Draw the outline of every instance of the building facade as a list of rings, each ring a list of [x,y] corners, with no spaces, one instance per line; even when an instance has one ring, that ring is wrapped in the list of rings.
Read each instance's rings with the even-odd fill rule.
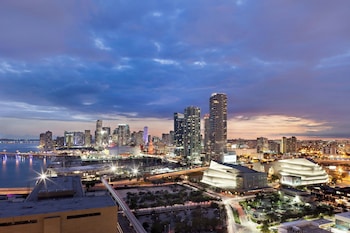
[[[297,153],[298,150],[297,145],[297,138],[293,136],[289,138],[285,137],[283,137],[281,143],[281,153],[291,153],[289,154]]]
[[[277,161],[273,166],[275,173],[282,177],[280,179],[281,184],[295,187],[300,186],[328,183],[328,175],[324,169],[313,161],[303,158],[297,158],[295,159],[286,159]]]
[[[209,109],[210,111],[209,116],[210,138],[210,149],[213,154],[215,160],[222,155],[226,151],[227,135],[227,95],[220,93],[213,93],[210,98],[209,105]]]
[[[114,131],[114,137],[115,143],[119,146],[124,146],[129,144],[131,139],[131,135],[129,125],[127,124],[118,124],[118,126]]]
[[[183,136],[184,158],[187,163],[188,164],[200,163],[201,145],[201,134],[200,113],[200,109],[199,107],[189,106],[184,111],[184,123]]]
[[[54,148],[54,146],[52,132],[50,131],[46,131],[48,132],[42,133],[40,135],[40,147],[45,151],[52,151]]]
[[[85,194],[82,188],[80,178],[76,176],[64,176],[60,177],[55,177],[48,179],[43,179],[39,181],[33,190],[24,202],[0,202],[0,209],[7,209],[0,216],[0,233],[24,232],[29,233],[73,233],[77,232],[92,233],[97,233],[101,232],[110,233],[117,233],[118,217],[117,215],[118,209],[112,198],[108,195],[97,195],[93,194],[89,195]]]
[[[102,120],[97,120],[96,123],[95,138],[95,146],[98,147],[102,147]]]
[[[256,171],[243,166],[216,162],[212,160],[208,169],[204,171],[203,176],[201,182],[214,187],[231,190],[240,191],[246,191],[264,188],[268,187],[267,186],[267,174],[265,173]]]
[[[90,147],[91,145],[91,139],[92,139],[90,130],[85,130],[84,135],[84,146],[86,147]]]

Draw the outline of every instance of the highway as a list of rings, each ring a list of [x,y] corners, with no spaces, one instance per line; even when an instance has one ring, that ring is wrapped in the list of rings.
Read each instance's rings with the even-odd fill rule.
[[[106,180],[102,178],[101,180],[102,182],[108,190],[114,199],[118,204],[121,208],[133,227],[137,233],[147,233],[141,224],[135,216],[131,211],[128,206],[119,195],[117,191],[113,189],[113,188]]]

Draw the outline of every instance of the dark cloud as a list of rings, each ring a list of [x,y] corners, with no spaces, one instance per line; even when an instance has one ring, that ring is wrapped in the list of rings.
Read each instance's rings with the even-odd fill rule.
[[[253,121],[255,116],[289,116],[316,122],[327,123],[329,127],[323,131],[311,130],[301,135],[346,136],[347,117],[350,113],[346,107],[349,97],[350,31],[347,1],[298,1],[212,1],[208,0],[192,1],[95,1],[55,1],[33,0],[24,2],[6,0],[1,3],[0,12],[0,108],[0,117],[86,121],[90,121],[103,116],[109,119],[132,115],[132,120],[147,118],[171,119],[173,112],[182,112],[185,107],[192,105],[201,107],[203,115],[208,112],[210,94],[216,92],[228,93],[230,118],[240,117]]]

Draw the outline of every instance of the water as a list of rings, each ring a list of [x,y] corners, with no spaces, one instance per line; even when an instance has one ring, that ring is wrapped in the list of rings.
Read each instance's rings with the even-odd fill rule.
[[[46,169],[47,164],[50,162],[48,158],[41,158],[33,156],[32,158],[23,156],[8,155],[8,156],[1,155],[0,176],[0,188],[21,187],[34,187],[35,182],[41,172]],[[35,152],[39,151],[37,147],[38,145],[34,143],[24,144],[0,144],[0,151],[13,152],[19,151],[20,152]]]
[[[0,188],[23,187],[34,187],[36,181],[40,173],[46,169],[47,165],[51,162],[49,157],[46,158],[34,156],[31,158],[28,156],[23,156],[7,155],[6,159],[5,155],[0,155],[0,162],[2,163],[0,166]],[[38,143],[18,143],[10,144],[0,143],[0,153],[5,151],[11,153],[21,152],[25,153],[30,152],[39,152]],[[137,147],[116,147],[112,148],[109,148],[109,155],[116,155],[125,153],[138,154],[140,153],[140,149]]]

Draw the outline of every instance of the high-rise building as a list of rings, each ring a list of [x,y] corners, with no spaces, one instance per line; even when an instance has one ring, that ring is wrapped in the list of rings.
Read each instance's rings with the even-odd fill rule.
[[[213,154],[215,159],[216,159],[226,151],[227,135],[227,98],[226,94],[218,93],[213,93],[210,98],[209,105],[210,113],[209,117],[210,131],[210,148]]]
[[[184,114],[180,113],[174,113],[174,145],[177,147],[183,147],[183,143],[184,125]]]
[[[269,147],[268,138],[263,137],[259,137],[258,139],[257,137],[257,153],[262,153],[267,152],[269,151]]]
[[[54,146],[53,144],[52,133],[51,131],[46,131],[48,132],[42,133],[40,135],[40,147],[45,151],[52,151]]]
[[[69,148],[73,146],[74,146],[74,134],[73,132],[69,132],[65,131],[64,134],[64,146]]]
[[[169,145],[171,144],[171,137],[169,133],[163,133],[162,135],[162,139],[161,140],[164,144]]]
[[[209,162],[210,162],[210,152],[211,154],[210,145],[210,116],[209,114],[205,114],[204,118],[204,142],[203,140],[204,147],[204,151],[206,155],[206,161]]]
[[[57,136],[56,139],[56,146],[59,147],[64,147],[64,137],[63,136],[59,137],[61,136]]]
[[[97,147],[101,147],[102,145],[102,120],[97,120],[96,123],[95,138],[95,146]]]
[[[174,131],[172,130],[169,132],[170,136],[170,141],[171,145],[174,145]]]
[[[184,128],[183,138],[184,152],[185,160],[187,164],[191,164],[200,162],[201,146],[201,138],[200,115],[200,108],[192,106],[185,108],[184,115]]]
[[[83,132],[69,132],[65,131],[64,134],[64,145],[67,147],[84,146],[85,144],[85,133]]]
[[[143,139],[144,145],[147,145],[148,143],[148,128],[149,127],[145,126],[143,132]]]
[[[295,136],[294,136],[290,138],[283,137],[281,143],[281,153],[296,153],[297,151],[297,140]]]
[[[111,130],[110,127],[102,127],[102,145],[104,146],[108,146],[110,143]]]
[[[131,139],[131,135],[129,127],[129,125],[125,124],[118,124],[118,128],[115,129],[114,134],[118,135],[117,136],[117,145],[119,146],[123,146],[128,145]]]
[[[84,146],[89,147],[91,146],[91,135],[90,130],[85,130],[84,137],[85,137],[84,140]]]

